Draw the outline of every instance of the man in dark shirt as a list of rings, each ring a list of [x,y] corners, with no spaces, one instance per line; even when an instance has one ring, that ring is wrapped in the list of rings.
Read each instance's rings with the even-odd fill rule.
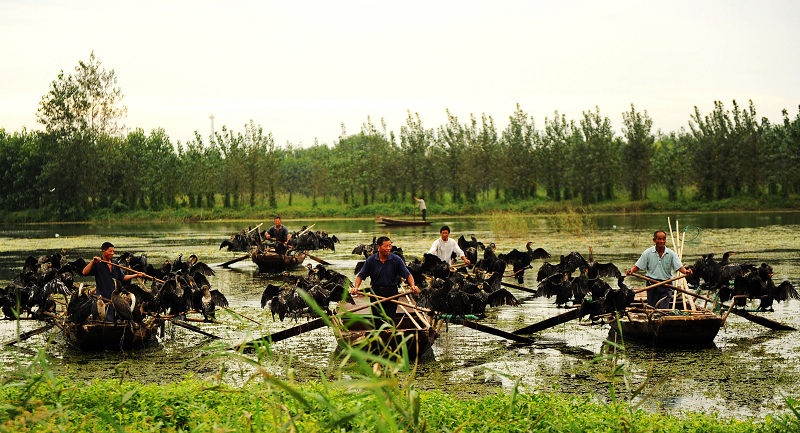
[[[137,277],[144,277],[145,273],[127,274],[120,268],[106,263],[102,263],[101,260],[113,263],[118,263],[113,257],[115,253],[115,246],[109,242],[104,242],[101,246],[101,257],[95,256],[85,267],[81,273],[85,276],[91,275],[95,276],[97,295],[103,298],[108,304],[106,307],[106,322],[115,322],[115,317],[113,305],[110,301],[112,294],[117,284],[122,284],[123,281],[128,281]]]
[[[274,225],[267,232],[265,237],[269,240],[274,240],[281,243],[286,244],[291,237],[287,228],[282,225],[281,218],[280,216],[275,216],[274,221]]]
[[[371,291],[378,296],[389,297],[399,293],[398,289],[401,277],[407,279],[411,290],[415,293],[419,292],[413,277],[400,257],[391,253],[392,243],[388,237],[382,236],[377,239],[378,252],[367,258],[355,281],[354,287],[349,290],[352,295],[357,294],[362,281],[367,277],[371,278]],[[390,301],[372,306],[372,315],[380,318],[382,309],[387,317],[393,321],[396,311],[396,304]]]

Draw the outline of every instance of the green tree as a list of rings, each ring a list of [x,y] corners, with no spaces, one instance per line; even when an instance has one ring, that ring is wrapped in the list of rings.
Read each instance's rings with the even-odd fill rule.
[[[653,122],[646,110],[642,113],[636,111],[632,103],[630,112],[622,112],[623,124],[622,132],[626,139],[621,149],[621,163],[624,168],[621,172],[621,180],[629,192],[632,200],[640,200],[645,198],[648,183],[650,178],[651,160],[653,153],[654,136],[651,131]]]
[[[48,132],[70,133],[74,131],[90,131],[97,134],[115,135],[121,130],[120,120],[125,116],[127,109],[121,105],[123,94],[117,84],[117,78],[113,69],[107,70],[101,67],[101,63],[92,52],[87,61],[79,61],[74,74],[66,75],[61,71],[56,79],[51,83],[50,90],[42,98],[36,117],[45,127]]]

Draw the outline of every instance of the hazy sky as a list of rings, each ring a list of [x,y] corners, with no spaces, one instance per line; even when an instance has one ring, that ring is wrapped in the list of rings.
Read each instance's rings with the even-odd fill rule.
[[[173,140],[190,140],[195,129],[207,136],[212,112],[217,130],[224,125],[239,131],[251,119],[273,133],[278,144],[334,143],[344,123],[349,133],[357,133],[369,114],[376,124],[384,117],[390,130],[399,131],[409,111],[418,112],[429,129],[444,124],[446,107],[465,122],[470,113],[492,115],[501,130],[518,102],[534,118],[539,129],[555,109],[574,120],[597,105],[620,133],[621,114],[633,104],[648,111],[658,128],[668,132],[686,125],[695,105],[708,114],[715,100],[746,102],[752,98],[760,115],[778,121],[783,107],[796,116],[800,99],[800,1],[672,1],[668,2],[554,1],[324,1],[34,1],[0,0],[0,127],[10,131],[41,128],[34,117],[42,96],[61,69],[68,73],[93,50],[106,68],[115,69],[129,114],[124,123],[130,128],[164,128]]]

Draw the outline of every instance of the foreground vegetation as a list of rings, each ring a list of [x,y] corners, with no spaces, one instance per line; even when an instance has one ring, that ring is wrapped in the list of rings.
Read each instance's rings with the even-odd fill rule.
[[[107,71],[93,55],[79,63],[73,74],[60,74],[43,97],[37,115],[45,130],[13,132],[0,128],[0,212],[28,211],[29,220],[78,220],[98,218],[98,213],[119,215],[142,211],[200,215],[210,212],[222,216],[259,212],[263,209],[295,216],[374,215],[373,205],[397,213],[396,203],[410,203],[413,195],[422,196],[432,202],[432,213],[463,214],[496,209],[530,211],[540,208],[595,205],[617,207],[616,200],[626,200],[625,209],[675,207],[695,209],[717,199],[731,207],[767,196],[766,202],[780,202],[800,194],[800,113],[792,115],[785,109],[781,123],[758,117],[753,101],[743,108],[734,100],[730,109],[716,101],[712,112],[704,115],[695,107],[686,127],[677,132],[654,132],[650,115],[634,107],[621,114],[623,127],[619,133],[611,128],[611,119],[595,107],[574,121],[556,112],[537,129],[533,118],[518,105],[501,131],[487,113],[462,120],[448,112],[446,124],[427,128],[419,116],[409,112],[406,123],[395,133],[367,118],[358,134],[344,131],[330,144],[277,146],[271,133],[252,121],[239,132],[225,127],[206,137],[198,133],[189,141],[175,141],[162,129],[125,131],[121,123],[125,112],[113,70]],[[294,208],[297,198],[311,201],[307,210]]]
[[[625,362],[618,362],[616,352],[598,356],[594,361],[610,367],[602,376],[610,380],[611,402],[596,397],[564,395],[553,391],[518,393],[516,387],[510,392],[473,399],[468,399],[436,391],[418,391],[415,385],[413,366],[404,352],[389,360],[352,347],[343,347],[341,363],[321,372],[320,381],[302,384],[293,381],[291,371],[286,379],[272,373],[275,361],[281,362],[268,345],[259,347],[255,356],[227,352],[221,347],[209,350],[210,357],[221,359],[224,365],[239,364],[252,373],[242,386],[223,385],[223,366],[215,379],[208,381],[193,379],[166,385],[146,384],[124,381],[124,371],[118,379],[101,379],[86,385],[53,375],[45,351],[41,350],[13,371],[5,374],[0,384],[0,432],[109,431],[285,432],[348,431],[381,432],[526,432],[530,431],[611,432],[779,432],[800,430],[800,401],[785,399],[792,412],[758,420],[723,419],[712,414],[688,413],[675,416],[641,410],[638,406],[648,398],[638,390],[628,390]],[[624,346],[607,342],[623,352]]]
[[[266,383],[253,383],[240,388],[214,387],[206,383],[190,381],[168,385],[146,385],[105,380],[85,386],[58,380],[44,383],[31,395],[23,396],[23,390],[8,387],[0,395],[4,408],[0,418],[0,430],[17,432],[54,431],[167,431],[235,431],[239,432],[326,431],[408,431],[523,432],[531,431],[610,432],[724,432],[789,431],[800,426],[794,418],[769,418],[764,421],[748,420],[727,420],[704,414],[686,414],[678,417],[633,410],[625,403],[604,404],[587,397],[577,397],[548,393],[507,395],[503,394],[472,400],[460,400],[437,392],[421,392],[414,397],[413,405],[406,401],[400,402],[404,407],[390,407],[385,411],[369,390],[369,386],[382,386],[392,390],[385,398],[395,401],[407,398],[407,393],[389,383],[344,383],[332,385],[293,385],[292,393]]]

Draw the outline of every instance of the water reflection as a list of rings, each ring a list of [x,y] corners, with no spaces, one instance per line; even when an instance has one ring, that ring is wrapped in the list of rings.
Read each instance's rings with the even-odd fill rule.
[[[715,348],[669,350],[630,344],[618,360],[628,364],[632,388],[646,382],[656,397],[643,403],[653,410],[697,410],[718,411],[725,415],[762,415],[782,406],[781,393],[792,395],[800,386],[800,345],[795,333],[769,331],[738,317],[731,317],[715,340]],[[565,393],[609,395],[609,362],[592,362],[601,352],[609,328],[584,326],[571,322],[536,334],[533,346],[522,346],[461,326],[447,326],[434,346],[435,361],[421,364],[418,373],[420,387],[478,396],[514,387],[516,379],[523,390],[557,389]],[[14,367],[15,360],[54,339],[47,351],[55,359],[57,372],[81,382],[98,377],[124,377],[149,382],[173,382],[188,376],[213,377],[225,368],[229,382],[245,381],[250,369],[229,359],[208,356],[215,344],[221,347],[288,327],[295,323],[273,321],[268,311],[260,309],[260,294],[271,277],[258,273],[254,263],[242,261],[210,278],[212,285],[226,294],[234,309],[263,323],[263,328],[224,312],[219,313],[220,324],[203,324],[204,329],[223,338],[221,343],[213,343],[196,334],[171,326],[160,346],[130,353],[83,353],[69,348],[58,333],[40,335],[1,355],[4,370]],[[521,217],[519,222],[528,232],[515,234],[493,218],[441,218],[431,226],[387,229],[367,220],[284,220],[292,230],[309,224],[337,235],[341,242],[335,251],[315,254],[330,262],[334,269],[349,275],[359,258],[349,254],[354,245],[369,242],[373,236],[388,234],[410,257],[425,252],[437,236],[439,224],[450,224],[454,236],[474,234],[481,241],[495,241],[501,251],[523,247],[530,239],[556,256],[576,250],[585,254],[591,245],[598,261],[611,261],[622,267],[631,265],[644,248],[648,247],[653,229],[666,228],[666,215],[602,215],[593,218],[592,229],[581,234],[559,233],[553,230],[552,217]],[[144,252],[155,261],[195,252],[206,263],[220,263],[236,256],[218,249],[220,241],[253,221],[174,224],[78,224],[0,225],[0,284],[5,285],[18,272],[27,254],[37,256],[65,248],[69,257],[92,257],[105,239],[114,242],[118,251]],[[686,258],[693,258],[708,252],[737,251],[737,261],[770,262],[779,280],[787,278],[800,283],[800,253],[794,235],[800,227],[800,212],[774,213],[678,214],[681,226],[692,225],[686,236]],[[336,343],[329,329],[321,329],[274,344],[273,351],[281,358],[270,365],[276,374],[287,374],[288,365],[299,380],[315,380],[335,362]],[[523,306],[492,309],[484,323],[508,331],[563,312],[549,301],[512,290]],[[800,328],[799,302],[777,304],[770,318]],[[16,333],[17,322],[0,321],[0,336],[4,341]],[[39,322],[21,321],[21,332],[36,328]],[[535,288],[534,274],[528,273],[524,286]],[[621,398],[627,398],[623,383],[614,385]]]

